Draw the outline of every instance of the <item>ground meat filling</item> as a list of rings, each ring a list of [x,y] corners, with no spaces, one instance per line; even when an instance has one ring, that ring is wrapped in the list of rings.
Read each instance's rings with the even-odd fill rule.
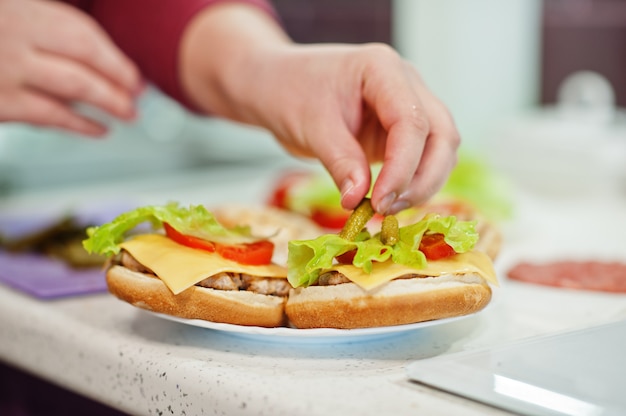
[[[318,279],[317,285],[322,286],[327,286],[340,284],[345,283],[350,283],[350,280],[343,274],[336,271],[326,272],[321,274]]]
[[[277,278],[253,276],[243,273],[239,273],[223,272],[209,277],[195,284],[198,286],[220,290],[246,290],[261,294],[285,297],[289,294],[291,287],[287,280],[282,278]],[[119,264],[131,270],[142,273],[156,276],[154,272],[137,261],[131,254],[123,250],[114,261]]]
[[[351,282],[346,276],[341,273],[337,271],[330,271],[321,274],[318,279],[317,283],[315,285],[322,286],[339,285],[337,284],[349,283]],[[400,276],[394,279],[408,279],[415,278],[424,277],[426,276],[411,273]]]
[[[223,272],[209,277],[197,283],[196,285],[204,287],[222,290],[246,290],[267,295],[282,296],[287,296],[291,287],[286,279],[253,276],[242,273]]]

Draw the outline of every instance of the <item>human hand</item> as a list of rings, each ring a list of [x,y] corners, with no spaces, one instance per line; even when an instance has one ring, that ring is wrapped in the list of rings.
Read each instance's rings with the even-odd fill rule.
[[[455,164],[460,139],[453,120],[445,106],[427,89],[416,70],[388,46],[381,44],[351,45],[294,45],[273,19],[253,8],[238,4],[229,3],[211,8],[195,19],[184,37],[181,48],[182,82],[192,101],[207,112],[241,122],[262,126],[271,131],[285,148],[294,155],[319,158],[332,176],[342,195],[342,205],[348,209],[354,209],[371,188],[370,163],[382,161],[383,165],[372,191],[371,200],[376,211],[382,214],[393,213],[428,200],[443,184]]]
[[[113,43],[103,30],[88,16],[77,9],[60,2],[36,0],[0,0],[0,121],[11,121],[31,123],[36,125],[60,128],[91,136],[99,136],[106,132],[106,127],[82,114],[75,107],[76,103],[89,104],[125,121],[134,118],[134,97],[140,86],[140,78],[138,69]]]
[[[264,104],[259,110],[261,124],[270,129],[287,150],[296,155],[318,157],[334,179],[342,194],[342,206],[353,209],[367,193],[371,184],[370,163],[382,161],[383,165],[372,191],[372,203],[378,213],[394,213],[427,200],[442,186],[456,162],[456,154],[460,139],[453,120],[445,106],[427,89],[416,70],[388,46],[374,44],[361,46],[341,45],[293,46],[265,58],[269,63],[259,67],[257,99]]]

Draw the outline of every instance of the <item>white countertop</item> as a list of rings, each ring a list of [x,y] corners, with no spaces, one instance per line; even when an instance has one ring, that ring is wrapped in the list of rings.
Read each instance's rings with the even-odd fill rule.
[[[132,414],[198,414],[335,415],[353,414],[496,415],[509,413],[409,381],[404,371],[407,364],[419,359],[492,346],[536,335],[592,326],[626,318],[626,296],[549,288],[506,281],[505,272],[517,260],[577,254],[626,260],[626,202],[623,198],[559,200],[516,195],[516,215],[512,223],[504,225],[505,243],[495,266],[503,285],[494,289],[494,300],[483,312],[464,320],[367,341],[335,343],[321,342],[271,342],[264,338],[257,340],[168,321],[137,309],[106,294],[93,295],[50,301],[38,300],[0,285],[0,359],[59,385]],[[163,203],[174,199],[183,203],[262,202],[272,179],[285,165],[279,163],[271,168],[253,165],[225,168],[149,180],[140,180],[91,187],[23,193],[0,199],[0,211],[36,212],[43,205],[60,208],[115,199],[146,203]]]

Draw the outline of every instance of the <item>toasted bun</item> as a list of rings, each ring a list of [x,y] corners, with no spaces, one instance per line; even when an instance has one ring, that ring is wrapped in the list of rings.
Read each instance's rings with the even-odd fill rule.
[[[491,300],[491,289],[479,275],[469,274],[467,275],[449,275],[437,277],[402,279],[393,280],[373,292],[366,292],[354,283],[347,283],[330,286],[312,286],[292,290],[285,307],[287,316],[291,324],[298,328],[336,328],[349,329],[407,324],[471,314],[484,308]]]
[[[122,266],[116,265],[108,270],[106,276],[109,291],[118,298],[140,308],[152,311],[188,319],[196,319],[240,325],[270,327],[284,326],[285,322],[284,307],[285,300],[277,296],[265,295],[247,291],[240,291],[218,290],[197,286],[193,286],[175,296],[160,279],[146,274],[132,271]]]

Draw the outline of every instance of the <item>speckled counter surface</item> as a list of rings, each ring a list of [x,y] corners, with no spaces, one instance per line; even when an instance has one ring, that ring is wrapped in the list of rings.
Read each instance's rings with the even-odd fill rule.
[[[2,340],[0,355],[14,364],[70,389],[133,414],[256,414],[279,415],[310,414],[386,414],[405,414],[422,409],[428,414],[448,414],[452,411],[484,415],[485,408],[409,383],[403,375],[403,366],[411,360],[448,350],[460,335],[476,329],[482,322],[474,322],[468,327],[451,326],[443,331],[423,331],[376,341],[352,344],[287,344],[260,342],[167,321],[139,311],[108,296],[101,295],[44,304],[5,289],[0,289],[0,336]]]
[[[342,415],[349,414],[500,415],[506,412],[411,382],[405,375],[405,366],[417,359],[500,344],[512,340],[626,318],[624,296],[543,288],[503,281],[502,287],[494,289],[494,300],[486,310],[468,319],[371,340],[335,343],[322,341],[257,339],[171,322],[128,305],[107,294],[91,295],[52,301],[40,301],[0,285],[0,359],[57,384],[131,414],[162,415],[262,414],[267,415]],[[82,192],[68,191],[66,199],[55,197],[58,204],[68,203],[74,199],[128,194],[149,202],[177,199],[182,202],[199,201],[206,193],[212,201],[242,199],[241,193],[232,190],[246,188],[245,199],[256,200],[262,195],[263,185],[274,172],[272,168],[244,182],[246,174],[228,175],[230,182],[221,181],[223,174],[204,173],[185,179],[186,187],[181,187],[175,178],[150,187],[137,182]],[[495,267],[501,275],[509,265],[531,250],[553,245],[549,237],[537,242],[523,214],[516,226],[506,229],[508,240]],[[0,208],[8,210],[35,207],[36,202],[47,198],[44,192],[3,201]],[[616,212],[622,212],[623,206],[615,206]],[[571,212],[580,219],[581,212]]]

